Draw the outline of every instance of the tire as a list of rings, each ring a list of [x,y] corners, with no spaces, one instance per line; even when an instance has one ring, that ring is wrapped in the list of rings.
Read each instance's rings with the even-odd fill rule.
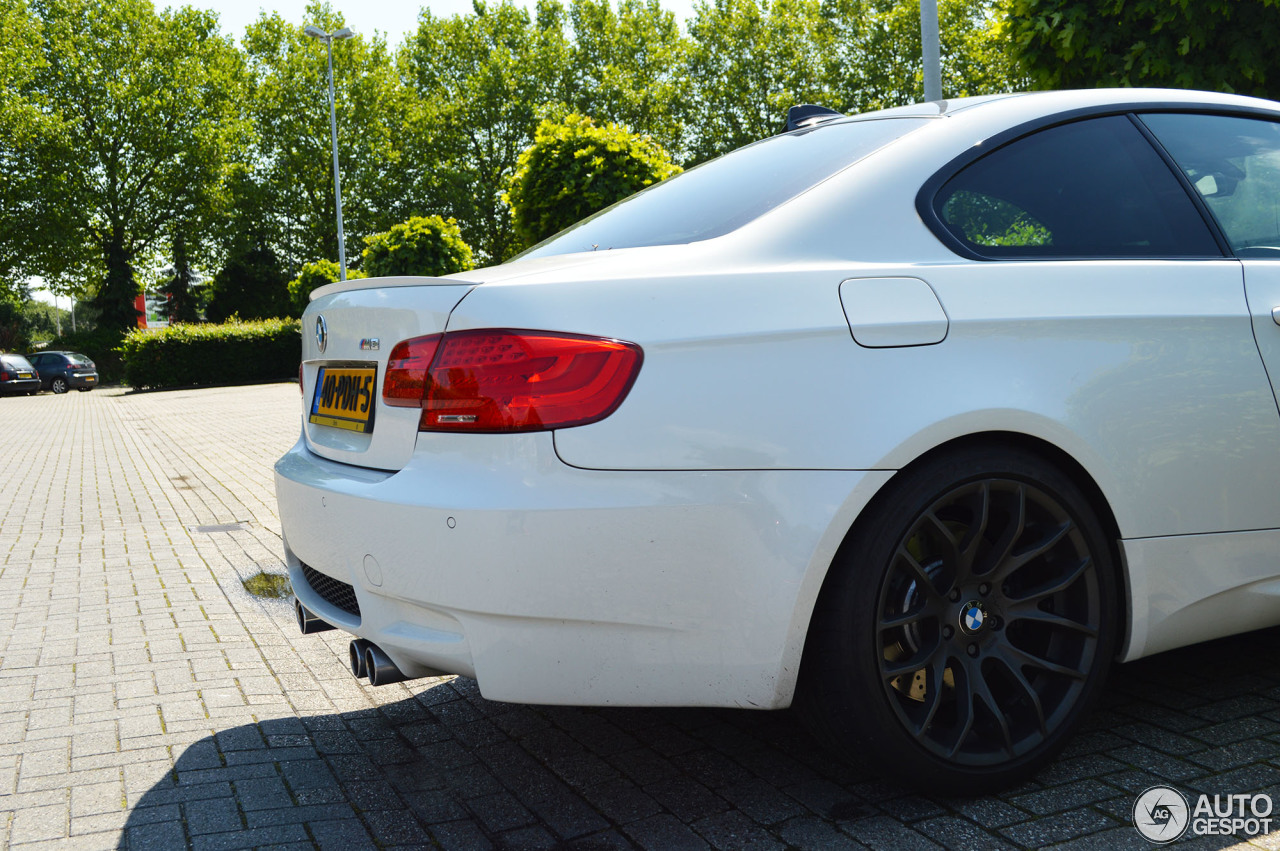
[[[91,391],[94,387],[81,387],[76,389],[80,392],[87,392]]]
[[[869,507],[838,554],[819,599],[805,651],[797,704],[814,733],[851,759],[871,757],[885,773],[910,786],[942,795],[980,795],[1016,784],[1047,764],[1068,740],[1100,696],[1116,643],[1116,583],[1113,551],[1087,498],[1069,477],[1031,452],[1011,448],[977,447],[930,459],[901,473]]]
[[[69,388],[66,379],[61,376],[56,376],[51,380],[50,389],[55,394],[63,394],[67,393]]]

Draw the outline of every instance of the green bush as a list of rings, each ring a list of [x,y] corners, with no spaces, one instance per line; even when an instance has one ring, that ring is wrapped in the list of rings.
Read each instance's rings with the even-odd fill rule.
[[[124,378],[124,368],[119,349],[124,335],[119,330],[108,328],[98,328],[94,330],[73,332],[64,328],[64,334],[53,338],[44,349],[51,351],[69,351],[83,354],[95,363],[100,385],[123,383]]]
[[[387,232],[375,234],[365,238],[366,247],[362,253],[364,273],[370,277],[410,275],[439,276],[473,269],[473,257],[471,248],[462,238],[456,219],[434,215],[427,217],[414,217],[403,223],[395,225]]]
[[[234,318],[224,324],[180,324],[156,331],[135,330],[126,335],[120,347],[126,382],[136,388],[243,384],[255,381],[295,377],[301,357],[300,321],[276,319],[241,321]]]
[[[559,122],[544,120],[537,129],[533,144],[521,154],[504,199],[512,208],[515,233],[525,246],[536,244],[586,217],[682,170],[659,144],[646,135],[636,135],[614,124],[598,126],[588,117],[574,114]]]
[[[320,287],[340,280],[340,268],[337,262],[323,259],[304,264],[300,269],[298,276],[288,283],[288,293],[294,316],[301,316],[309,303],[311,292]],[[347,269],[347,279],[363,278],[364,274],[358,270]]]

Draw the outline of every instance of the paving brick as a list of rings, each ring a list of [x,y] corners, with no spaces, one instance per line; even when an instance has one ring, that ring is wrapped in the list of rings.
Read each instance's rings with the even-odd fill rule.
[[[1270,630],[1121,666],[1096,714],[1056,761],[1033,780],[997,796],[945,801],[912,794],[861,765],[839,762],[785,714],[716,710],[514,706],[485,701],[472,679],[443,677],[374,689],[349,676],[343,634],[298,635],[287,600],[253,599],[239,582],[258,571],[284,573],[270,465],[297,438],[297,387],[270,385],[127,395],[106,388],[68,398],[6,399],[0,407],[0,433],[52,435],[18,458],[0,460],[0,727],[0,845],[16,848],[250,848],[655,848],[1004,848],[1060,844],[1066,849],[1138,848],[1128,814],[1137,793],[1167,782],[1188,793],[1267,791],[1280,799],[1280,630]],[[244,531],[197,534],[196,526],[240,522]]]

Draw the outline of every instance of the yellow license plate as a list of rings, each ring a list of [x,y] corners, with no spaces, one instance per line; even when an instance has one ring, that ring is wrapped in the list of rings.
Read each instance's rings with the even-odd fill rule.
[[[321,366],[319,370],[309,417],[310,423],[364,433],[372,433],[376,406],[376,366],[364,367],[347,367]]]
[[[33,373],[29,372],[17,372],[17,379],[29,379],[33,377]]]

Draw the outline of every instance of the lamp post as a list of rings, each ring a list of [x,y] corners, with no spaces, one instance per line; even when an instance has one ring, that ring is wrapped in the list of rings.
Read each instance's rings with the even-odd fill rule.
[[[345,27],[333,33],[327,33],[315,26],[307,25],[303,32],[308,36],[324,42],[327,48],[328,62],[328,91],[331,119],[331,131],[338,242],[340,265],[340,280],[345,281],[347,276],[340,182],[337,140],[335,100],[333,77],[332,46],[333,39],[347,39],[356,35],[350,29]]]
[[[937,0],[921,0],[921,28],[923,55],[923,70],[924,100],[928,102],[942,100],[940,56],[939,22]]]

